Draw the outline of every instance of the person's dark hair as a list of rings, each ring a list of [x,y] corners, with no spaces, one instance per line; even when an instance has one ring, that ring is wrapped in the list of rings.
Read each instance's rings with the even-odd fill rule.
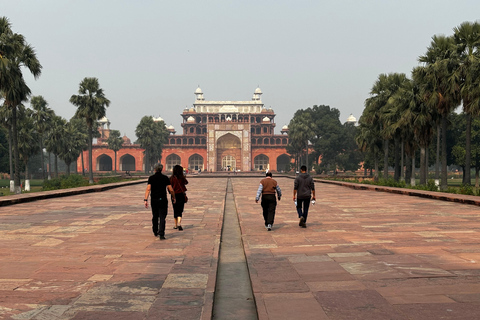
[[[186,179],[184,175],[183,167],[179,165],[175,165],[173,169],[171,178],[175,177],[180,180],[183,181]]]
[[[154,171],[157,172],[161,172],[163,169],[163,165],[159,163],[158,163],[154,165]]]
[[[271,171],[268,171],[266,174],[267,178],[268,176],[271,177],[272,177],[272,175]]]
[[[302,165],[300,169],[302,171],[307,171],[307,167],[304,165]]]

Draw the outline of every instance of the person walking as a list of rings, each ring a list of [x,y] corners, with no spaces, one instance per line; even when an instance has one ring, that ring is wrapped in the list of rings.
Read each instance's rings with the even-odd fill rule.
[[[299,219],[300,219],[299,224],[300,227],[306,228],[306,224],[310,202],[310,199],[316,200],[315,195],[315,187],[313,179],[306,171],[307,171],[306,165],[302,165],[300,174],[296,178],[294,182],[293,201],[296,201],[296,207]]]
[[[174,213],[175,224],[174,229],[178,229],[179,231],[183,231],[183,227],[181,226],[181,222],[185,204],[188,200],[185,192],[187,191],[186,185],[188,182],[184,174],[184,169],[179,165],[175,165],[172,174],[170,178],[170,182],[174,191],[176,201],[173,205]]]
[[[265,226],[268,231],[271,231],[274,223],[275,214],[277,202],[276,199],[276,194],[280,202],[282,193],[277,181],[272,178],[272,172],[268,171],[265,178],[260,181],[260,184],[256,195],[255,202],[258,203],[261,195],[261,204],[263,211],[263,215],[265,223]]]
[[[148,208],[148,196],[151,194],[152,224],[152,229],[155,236],[159,235],[161,240],[165,240],[165,233],[166,217],[168,213],[168,202],[166,190],[171,194],[174,205],[176,201],[175,194],[168,177],[162,174],[163,166],[162,164],[156,163],[154,167],[155,174],[148,178],[147,186],[144,199],[145,208]]]

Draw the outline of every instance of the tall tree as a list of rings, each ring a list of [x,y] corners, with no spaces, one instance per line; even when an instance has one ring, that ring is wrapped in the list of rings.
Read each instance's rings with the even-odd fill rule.
[[[33,117],[33,111],[30,109],[26,109],[19,113],[18,122],[19,122],[18,143],[20,159],[23,160],[25,168],[25,191],[30,191],[30,175],[28,171],[28,167],[29,159],[39,151],[40,147],[38,142],[39,136],[35,129]]]
[[[364,121],[364,116],[363,113],[359,120],[359,128],[356,135],[355,140],[359,148],[364,154],[364,159],[373,158],[374,164],[374,180],[378,182],[379,176],[379,155],[381,151],[383,143],[380,134],[380,127],[375,125],[368,122],[369,120]]]
[[[425,65],[421,67],[415,68],[412,75],[418,86],[423,100],[428,107],[436,109],[441,117],[441,172],[440,188],[445,191],[447,187],[447,158],[446,135],[448,124],[447,118],[451,112],[460,104],[459,86],[459,82],[455,72],[459,67],[459,61],[456,47],[453,38],[440,35],[441,36],[433,36],[430,44],[425,54],[419,57],[419,61]]]
[[[386,80],[388,83],[390,94],[386,103],[382,108],[383,120],[383,135],[389,140],[394,140],[394,180],[399,181],[401,173],[401,164],[400,164],[402,140],[402,130],[406,127],[401,122],[404,111],[409,108],[410,102],[408,93],[412,90],[411,85],[411,81],[403,74],[391,74]]]
[[[389,127],[388,117],[386,117],[388,110],[391,106],[388,103],[389,99],[398,91],[406,80],[405,74],[401,73],[391,73],[389,74],[380,74],[372,87],[370,94],[372,96],[365,101],[365,108],[362,114],[364,124],[368,126],[375,126],[379,127],[376,131],[380,133],[383,139],[384,159],[384,178],[388,179],[389,151],[389,142],[392,138],[392,132]]]
[[[10,23],[6,17],[1,17],[0,21],[0,89],[6,107],[12,110],[12,137],[15,168],[14,173],[15,189],[15,193],[21,193],[20,182],[20,170],[17,129],[17,107],[22,101],[26,101],[30,94],[30,90],[23,77],[22,70],[28,70],[36,78],[40,76],[42,67],[33,48],[29,45],[21,34],[13,33]]]
[[[86,125],[86,120],[83,118],[78,118],[74,116],[70,119],[70,123],[75,127],[75,131],[80,134],[81,140],[80,139],[82,148],[80,154],[81,159],[81,163],[82,175],[85,176],[84,156],[83,158],[84,151],[88,150],[88,128]],[[98,124],[94,124],[91,128],[95,128],[92,133],[93,138],[96,138],[101,137],[99,131],[95,129],[98,128]]]
[[[122,147],[124,142],[122,137],[120,131],[116,130],[111,130],[109,134],[109,136],[107,140],[108,148],[114,151],[115,157],[115,162],[114,171],[116,174],[117,170],[117,153]]]
[[[11,193],[15,192],[14,183],[14,176],[13,161],[12,132],[12,109],[7,108],[5,104],[0,105],[0,122],[7,131],[8,148],[8,152],[10,179],[10,191]],[[1,96],[1,91],[0,94]]]
[[[346,122],[343,125],[341,137],[342,143],[342,150],[338,158],[339,160],[339,168],[345,171],[355,171],[359,169],[362,159],[362,155],[355,140],[358,130],[354,123],[350,123]]]
[[[58,156],[65,162],[66,166],[66,175],[69,176],[70,174],[70,167],[71,163],[77,160],[84,147],[85,139],[84,134],[80,131],[78,131],[74,122],[70,121],[63,127],[63,134],[60,138],[60,144],[59,152]]]
[[[286,149],[294,152],[299,160],[301,154],[305,151],[305,159],[307,167],[307,170],[309,170],[308,161],[308,147],[309,143],[315,136],[315,129],[314,131],[315,124],[312,119],[311,110],[305,110],[301,109],[296,112],[288,125],[289,129],[289,147]]]
[[[321,156],[321,162],[320,167],[326,170],[331,170],[335,175],[338,168],[343,168],[343,164],[348,163],[348,158],[346,155],[346,151],[348,148],[345,138],[347,128],[343,126],[340,121],[340,110],[324,105],[314,105],[313,107],[307,109],[313,122],[313,126],[308,127],[312,132],[309,138],[311,140],[314,150],[314,158],[317,159]],[[351,137],[351,142],[354,143],[353,137]]]
[[[42,177],[45,181],[45,166],[44,159],[43,146],[44,136],[47,129],[52,119],[55,114],[54,111],[48,108],[48,104],[46,100],[41,96],[35,96],[31,98],[30,103],[34,111],[32,116],[34,120],[34,125],[39,135],[39,142],[40,146],[41,158]]]
[[[61,152],[62,148],[62,143],[65,133],[66,120],[58,116],[54,116],[47,132],[46,137],[45,143],[47,151],[54,154],[54,166],[55,178],[58,178],[58,157]]]
[[[150,170],[154,161],[160,160],[163,145],[164,145],[168,137],[169,133],[163,121],[155,122],[151,116],[144,116],[139,123],[136,128],[135,132],[138,139],[137,141],[145,151],[144,161],[145,165],[145,173],[147,174]]]
[[[463,104],[463,108],[467,118],[466,129],[465,152],[465,167],[464,184],[471,185],[471,173],[470,175],[472,151],[471,150],[471,135],[472,117],[480,115],[480,79],[479,75],[480,67],[480,23],[476,22],[464,22],[459,26],[454,28],[454,39],[458,49],[460,64],[457,75],[460,80],[460,88]]]
[[[2,127],[0,127],[0,172],[7,172],[8,170],[8,152],[9,154],[8,145],[8,134],[6,129]]]
[[[106,107],[109,107],[110,102],[105,95],[102,88],[101,89],[97,78],[90,78],[86,77],[81,82],[78,91],[79,95],[71,95],[70,102],[77,107],[77,110],[75,116],[81,118],[85,118],[88,129],[88,139],[89,161],[89,183],[94,184],[93,177],[92,150],[93,134],[93,125],[95,120],[99,120],[106,115]]]

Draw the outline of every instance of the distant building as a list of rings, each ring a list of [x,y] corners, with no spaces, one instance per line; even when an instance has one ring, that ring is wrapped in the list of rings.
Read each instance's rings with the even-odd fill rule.
[[[173,127],[168,128],[173,131],[163,149],[162,162],[168,172],[178,164],[192,171],[202,170],[211,172],[226,171],[252,171],[263,170],[284,171],[291,160],[285,149],[288,143],[288,127],[284,126],[280,134],[274,134],[275,122],[274,123],[275,113],[271,108],[266,109],[261,100],[262,93],[259,87],[255,90],[252,100],[246,101],[205,101],[201,88],[197,88],[195,92],[195,100],[193,107],[185,109],[181,115],[183,119],[182,126],[184,132],[180,135],[176,135]]]
[[[107,139],[108,139],[110,132],[110,121],[105,117],[98,121],[100,125],[98,129],[100,137],[95,140],[92,146],[92,152],[93,172],[108,172],[115,169],[114,160],[115,162],[115,154],[113,150],[108,149]],[[137,144],[132,144],[130,139],[125,134],[123,137],[123,146],[117,153],[117,171],[142,171],[143,166],[144,150]],[[87,172],[89,167],[88,162],[88,151],[83,151],[83,166]],[[82,155],[77,160],[77,168],[78,172],[82,172]]]
[[[287,169],[291,161],[290,155],[285,151],[288,143],[288,127],[284,126],[279,134],[274,134],[275,122],[275,114],[272,108],[266,108],[261,100],[262,91],[258,87],[254,92],[252,100],[246,101],[205,101],[201,88],[196,88],[195,93],[195,102],[191,108],[185,108],[181,115],[183,119],[182,125],[183,133],[177,135],[173,125],[167,126],[170,134],[163,148],[161,163],[164,165],[165,171],[171,171],[173,167],[178,164],[192,171],[206,171],[210,172],[227,171],[262,171],[268,169],[272,171],[283,171]],[[101,137],[93,147],[93,155],[94,171],[113,171],[114,152],[108,149],[106,143],[110,124],[106,118],[101,121],[100,133]],[[124,136],[125,145],[117,154],[117,171],[144,171],[143,149],[139,145],[131,144],[129,139]],[[84,165],[87,169],[88,152],[84,152]],[[80,157],[76,164],[81,172]],[[161,121],[161,118],[154,118],[155,121]]]

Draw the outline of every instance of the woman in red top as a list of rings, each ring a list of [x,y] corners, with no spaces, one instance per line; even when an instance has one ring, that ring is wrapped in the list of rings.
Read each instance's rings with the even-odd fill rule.
[[[189,183],[188,182],[183,172],[183,168],[179,165],[175,165],[173,169],[172,175],[170,178],[170,182],[175,194],[176,202],[173,204],[175,224],[174,229],[179,229],[177,230],[182,231],[183,229],[181,225],[182,216],[184,209],[184,205],[187,201],[186,194],[187,189],[185,185]]]

